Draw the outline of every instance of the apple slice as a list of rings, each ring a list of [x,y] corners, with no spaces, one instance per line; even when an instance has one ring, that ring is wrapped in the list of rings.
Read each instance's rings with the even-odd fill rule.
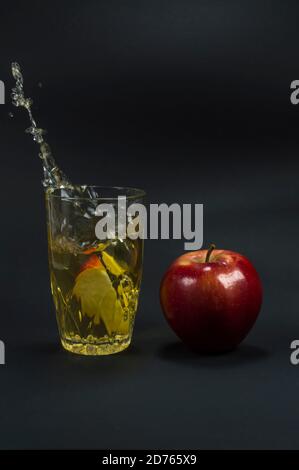
[[[128,321],[124,321],[124,313],[112,283],[102,263],[96,255],[91,255],[87,261],[83,265],[75,281],[73,292],[73,296],[80,302],[82,315],[91,318],[95,325],[99,325],[102,320],[107,331],[108,335],[116,334],[126,334],[128,331]]]

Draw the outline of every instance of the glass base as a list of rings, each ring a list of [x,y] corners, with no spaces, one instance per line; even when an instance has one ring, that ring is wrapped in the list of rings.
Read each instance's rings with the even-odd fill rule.
[[[131,337],[126,337],[120,340],[115,340],[115,342],[88,343],[78,342],[61,338],[61,342],[64,349],[72,353],[80,355],[93,356],[97,356],[114,354],[122,351],[126,349],[130,345],[131,341]]]

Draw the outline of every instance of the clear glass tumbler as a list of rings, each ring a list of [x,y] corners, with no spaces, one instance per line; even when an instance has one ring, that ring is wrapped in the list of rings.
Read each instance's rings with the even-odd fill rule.
[[[70,198],[62,188],[46,194],[50,279],[61,343],[65,349],[74,353],[86,355],[100,355],[116,353],[127,348],[131,341],[141,282],[143,250],[143,239],[123,238],[123,230],[119,234],[119,197],[126,198],[126,204],[142,203],[145,195],[143,191],[138,189],[97,187],[86,187],[93,193],[93,199],[81,197]],[[100,239],[96,230],[96,226],[100,219],[96,208],[101,204],[107,204],[115,210],[115,231]]]

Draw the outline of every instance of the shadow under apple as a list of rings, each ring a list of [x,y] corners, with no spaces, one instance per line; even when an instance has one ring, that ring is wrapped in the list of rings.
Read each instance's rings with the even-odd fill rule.
[[[210,354],[206,354],[193,351],[181,342],[173,342],[165,345],[159,349],[158,354],[160,359],[173,362],[184,363],[195,367],[218,368],[229,367],[253,363],[260,361],[265,360],[269,357],[269,353],[266,349],[256,346],[248,344],[241,344],[235,349],[224,353]]]

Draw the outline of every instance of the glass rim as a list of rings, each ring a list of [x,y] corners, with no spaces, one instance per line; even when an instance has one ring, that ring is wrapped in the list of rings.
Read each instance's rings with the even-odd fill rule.
[[[125,196],[127,200],[141,199],[146,196],[146,192],[141,189],[133,187],[110,186],[92,185],[83,185],[87,188],[93,188],[97,190],[108,191],[114,191],[119,193],[114,196],[99,196],[91,199],[97,201],[117,201],[119,197]],[[65,188],[56,188],[52,191],[45,191],[46,198],[55,198],[67,201],[84,200],[90,200],[90,197],[86,196],[78,197],[72,197],[64,196],[60,194],[55,194],[55,192],[61,191]]]

